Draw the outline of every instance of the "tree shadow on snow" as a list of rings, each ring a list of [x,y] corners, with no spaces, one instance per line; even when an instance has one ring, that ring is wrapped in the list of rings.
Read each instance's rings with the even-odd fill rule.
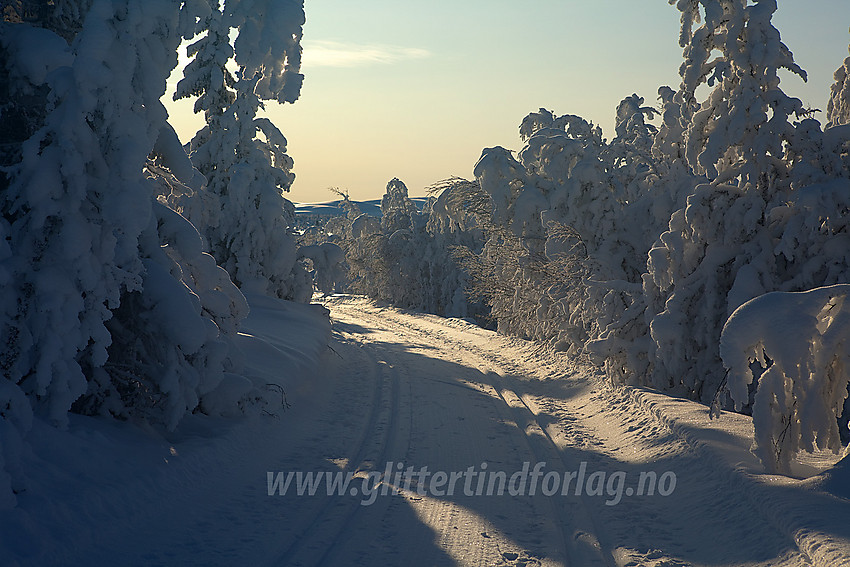
[[[549,395],[555,405],[536,414],[536,424],[543,427],[553,424],[577,441],[554,454],[552,445],[521,420],[523,413],[511,407],[518,402],[492,395],[492,377],[475,368],[422,354],[423,347],[391,342],[371,342],[379,357],[398,370],[396,378],[409,386],[411,430],[408,451],[392,458],[415,470],[462,472],[472,466],[477,474],[486,462],[485,486],[493,478],[496,493],[501,482],[493,473],[504,472],[508,480],[529,461],[528,483],[535,463],[547,461],[541,473],[557,472],[563,486],[564,473],[576,473],[566,496],[560,490],[548,497],[539,483],[536,495],[485,494],[466,496],[461,482],[452,494],[416,494],[416,488],[397,496],[367,548],[393,550],[385,559],[404,557],[411,564],[452,564],[456,561],[439,550],[453,541],[453,531],[465,529],[454,522],[468,513],[490,527],[465,538],[471,549],[492,547],[495,533],[510,541],[514,548],[496,550],[505,558],[525,557],[529,562],[544,557],[558,557],[561,548],[569,555],[582,552],[575,543],[577,529],[594,531],[603,549],[619,559],[646,561],[649,566],[666,559],[672,565],[691,563],[721,565],[767,562],[784,559],[798,551],[792,528],[802,526],[831,537],[850,541],[850,519],[846,502],[792,483],[782,486],[741,479],[741,473],[714,466],[704,453],[677,445],[679,438],[673,433],[656,431],[636,440],[652,460],[607,453],[599,442],[580,430],[581,417],[558,410],[557,400],[567,400],[582,388],[575,385],[558,385],[550,381],[528,381],[506,377],[507,384],[519,394]],[[430,539],[428,554],[415,547],[407,549],[410,537],[397,539],[399,531]],[[582,467],[585,472],[579,498],[575,496],[575,482]]]

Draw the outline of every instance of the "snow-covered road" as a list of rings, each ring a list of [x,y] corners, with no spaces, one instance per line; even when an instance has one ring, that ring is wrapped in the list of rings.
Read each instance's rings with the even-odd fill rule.
[[[710,424],[704,407],[654,394],[611,390],[588,370],[536,351],[531,344],[497,335],[462,321],[383,308],[358,298],[333,298],[325,304],[331,310],[337,350],[332,388],[321,407],[316,407],[310,433],[289,449],[296,455],[277,471],[343,471],[355,474],[346,496],[329,496],[322,485],[315,496],[293,496],[295,479],[284,496],[278,483],[274,496],[289,519],[271,563],[290,565],[615,565],[838,565],[848,560],[848,502],[808,489],[796,481],[758,476],[758,465],[747,452],[748,420],[731,415]],[[384,483],[367,496],[370,474]]]
[[[487,494],[487,476],[479,490],[477,477],[459,477],[469,469],[490,473],[505,471],[506,480],[526,464],[546,463],[551,470],[563,470],[568,462],[544,431],[539,417],[512,388],[492,353],[458,338],[475,330],[465,323],[436,321],[431,328],[423,328],[429,318],[412,318],[391,310],[376,310],[364,302],[341,300],[330,305],[337,338],[339,388],[326,413],[330,430],[325,437],[342,441],[325,448],[325,462],[312,470],[328,469],[329,462],[360,473],[391,471],[387,484],[400,490],[379,491],[373,498],[331,496],[323,500],[299,497],[295,507],[304,507],[311,521],[301,527],[299,537],[283,550],[282,564],[444,565],[565,564],[568,556],[581,557],[579,564],[604,563],[591,521],[580,497],[544,497],[538,488],[536,496],[510,496],[506,485],[502,496]],[[417,474],[408,482],[407,470]]]
[[[807,481],[766,475],[748,449],[753,430],[749,418],[731,413],[711,422],[704,406],[647,391],[612,388],[590,368],[544,352],[531,343],[498,335],[463,321],[384,308],[358,297],[336,296],[325,301],[333,321],[333,351],[317,371],[326,331],[317,308],[255,297],[240,339],[248,374],[261,383],[283,384],[291,408],[245,418],[186,417],[175,432],[101,418],[74,416],[65,432],[38,421],[31,435],[32,452],[23,460],[30,482],[17,507],[0,516],[0,565],[150,565],[389,566],[596,565],[637,567],[810,565],[829,567],[850,564],[850,490],[815,476]],[[822,454],[796,466],[799,478],[811,477],[837,459]]]

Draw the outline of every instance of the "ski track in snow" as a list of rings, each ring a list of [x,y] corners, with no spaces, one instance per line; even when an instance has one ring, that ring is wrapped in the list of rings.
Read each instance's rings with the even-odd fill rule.
[[[562,356],[543,353],[532,343],[496,334],[463,321],[381,307],[360,297],[335,296],[326,300],[334,326],[333,350],[319,374],[293,383],[286,391],[293,407],[282,414],[242,420],[187,420],[172,437],[152,442],[141,439],[126,451],[142,459],[168,449],[166,464],[143,468],[119,451],[113,459],[126,467],[98,478],[75,472],[54,482],[65,500],[44,523],[58,536],[31,563],[41,565],[312,565],[610,566],[629,567],[850,565],[850,518],[847,501],[805,487],[804,481],[763,475],[747,449],[752,428],[748,418],[732,414],[709,423],[705,407],[648,391],[610,388],[594,371]],[[327,496],[322,485],[314,496],[268,494],[267,472],[339,471],[356,473],[354,487],[365,474],[383,471],[388,463],[456,473],[487,463],[488,471],[518,472],[525,463],[546,463],[545,471],[575,471],[585,462],[587,473],[625,471],[627,486],[634,486],[641,471],[674,472],[677,483],[671,495],[623,497],[617,505],[606,505],[610,495],[542,495],[464,496],[461,481],[453,495],[420,494],[416,485],[390,487],[365,507],[362,494]],[[275,342],[275,326],[266,319],[252,331],[256,340]],[[275,362],[258,349],[253,364],[268,374]],[[829,463],[808,464],[808,475]]]

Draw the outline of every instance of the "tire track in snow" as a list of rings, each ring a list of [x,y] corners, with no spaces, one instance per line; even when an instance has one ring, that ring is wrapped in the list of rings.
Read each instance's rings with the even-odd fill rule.
[[[599,541],[597,523],[581,497],[570,497],[571,509],[567,509],[565,500],[547,498],[559,519],[565,550],[572,564],[584,566],[603,565],[613,567],[614,563],[613,557],[605,551]],[[524,433],[530,449],[535,453],[538,462],[560,464],[560,471],[576,470],[575,462],[568,464],[544,425],[540,421],[538,413],[515,391],[505,385],[505,376],[497,372],[488,372],[492,385],[505,405],[513,412],[518,428]]]
[[[363,514],[358,517],[357,532],[369,534],[371,525],[385,537],[398,526],[387,527],[386,522],[401,521],[402,529],[412,526],[440,526],[435,535],[444,551],[450,552],[454,564],[485,566],[495,564],[493,549],[499,547],[497,536],[483,531],[478,532],[470,526],[479,525],[464,512],[463,507],[453,500],[429,499],[423,506],[423,498],[413,491],[400,490],[397,498],[380,498]],[[483,396],[481,389],[455,382],[432,378],[419,372],[411,376],[413,370],[421,371],[421,367],[409,368],[405,367],[416,355],[409,352],[401,345],[390,343],[383,344],[376,339],[374,346],[377,355],[397,373],[409,406],[413,402],[412,386],[415,382],[420,387],[419,396],[426,402],[445,400],[439,395],[432,399],[429,390],[432,384],[456,388],[459,395]],[[430,429],[438,418],[458,415],[445,409],[435,415],[419,407],[416,417],[425,419],[417,431],[421,435],[417,439],[421,445],[429,445],[425,452],[437,450],[442,459],[450,457],[454,446],[451,439],[445,439],[440,436],[458,431],[438,431]],[[334,557],[341,562],[373,565],[368,549],[374,542],[364,543],[353,533],[348,533],[334,548]],[[408,535],[401,533],[405,555],[397,564],[409,563],[412,557],[425,564],[446,564],[451,559],[426,545],[411,541]],[[396,451],[387,453],[386,458],[394,463],[406,462],[410,454],[410,433],[414,426],[414,412],[409,409],[404,413],[409,419],[397,421],[407,428],[406,445],[396,444]],[[512,564],[504,557],[514,557],[517,565],[541,565],[537,556],[511,551],[494,553],[502,566]],[[469,545],[470,530],[489,545]],[[385,328],[378,319],[368,319],[374,323],[373,329]],[[419,518],[410,518],[410,510],[418,510]],[[358,313],[352,318],[359,322],[367,320]],[[423,382],[430,383],[423,391],[421,386]],[[417,464],[434,462],[426,459]],[[459,553],[458,546],[464,548]],[[550,562],[545,565],[556,565]]]
[[[372,454],[366,453],[359,458],[358,472],[383,472],[385,463],[392,462],[402,462],[407,453],[410,441],[410,394],[409,385],[402,377],[398,369],[384,360],[378,360],[376,348],[367,342],[359,348],[369,352],[370,358],[377,361],[391,386],[391,397],[389,405],[382,399],[382,418],[375,424],[363,432],[367,435],[372,431],[382,432],[382,442],[378,451]],[[344,554],[351,540],[357,537],[357,533],[373,533],[377,531],[375,524],[391,501],[387,498],[379,497],[366,509],[358,503],[350,509],[331,544],[314,564],[335,566],[350,563],[349,559]],[[388,492],[392,489],[387,480],[381,480],[380,490]]]
[[[347,341],[345,345],[346,354],[353,354],[360,357],[363,364],[358,364],[357,368],[365,368],[374,381],[374,385],[368,421],[362,429],[356,445],[349,453],[346,464],[342,469],[343,474],[350,473],[369,472],[382,463],[385,459],[394,437],[400,436],[400,429],[394,425],[398,419],[400,390],[397,377],[385,364],[378,361],[373,349]],[[305,522],[292,543],[270,564],[285,565],[325,565],[334,556],[336,549],[346,541],[345,535],[361,507],[358,495],[350,494],[351,498],[344,496],[326,496],[309,521]]]
[[[419,333],[426,343],[437,336],[444,344],[456,341],[468,352],[473,352],[483,361],[486,368],[500,368],[494,388],[501,392],[508,392],[503,398],[507,406],[524,407],[531,416],[540,415],[536,405],[526,394],[518,395],[515,385],[509,388],[497,386],[509,381],[513,382],[509,375],[522,375],[527,371],[519,361],[505,357],[502,352],[482,347],[476,339],[489,332],[458,321],[443,319],[433,315],[416,313],[408,314],[396,309],[367,304],[361,307],[357,312],[376,321],[392,320],[398,328]],[[578,558],[577,565],[583,565],[585,561],[602,561],[611,565],[625,561],[616,561],[611,553],[613,545],[606,545],[597,558],[592,550],[600,548],[600,538],[604,542],[604,533],[596,527],[601,524],[581,498],[581,508],[579,526],[574,533],[584,545],[577,548],[574,544],[572,557]],[[704,461],[706,467],[710,469],[717,463],[704,453],[694,440],[676,428],[670,428],[664,416],[656,412],[645,412],[643,404],[633,403],[630,409],[647,415],[675,435]],[[577,436],[583,446],[592,445],[598,448],[605,448],[605,440],[597,437],[586,425],[573,422],[570,427],[581,432]],[[736,494],[740,488],[738,501],[751,501],[751,496],[746,493],[746,489],[737,482],[740,478],[730,470],[724,469],[718,472],[725,481],[732,481]],[[541,428],[552,443],[557,448],[555,427],[552,423],[544,425],[534,418],[535,425]],[[776,527],[776,519],[772,518],[759,507],[759,514],[766,523]],[[464,331],[460,336],[447,332],[446,327],[452,327]],[[560,458],[565,470],[575,470],[575,466]],[[810,558],[803,553],[801,565],[812,564]],[[499,339],[516,342],[517,338],[500,336]],[[682,563],[670,562],[671,567]],[[562,451],[557,450],[559,457],[563,457]]]

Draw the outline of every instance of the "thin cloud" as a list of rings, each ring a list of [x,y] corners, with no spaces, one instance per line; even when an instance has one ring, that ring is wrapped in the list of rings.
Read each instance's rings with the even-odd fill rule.
[[[324,40],[306,40],[302,42],[303,48],[303,67],[356,67],[397,63],[402,61],[426,58],[431,54],[425,49],[385,45],[362,45]]]

